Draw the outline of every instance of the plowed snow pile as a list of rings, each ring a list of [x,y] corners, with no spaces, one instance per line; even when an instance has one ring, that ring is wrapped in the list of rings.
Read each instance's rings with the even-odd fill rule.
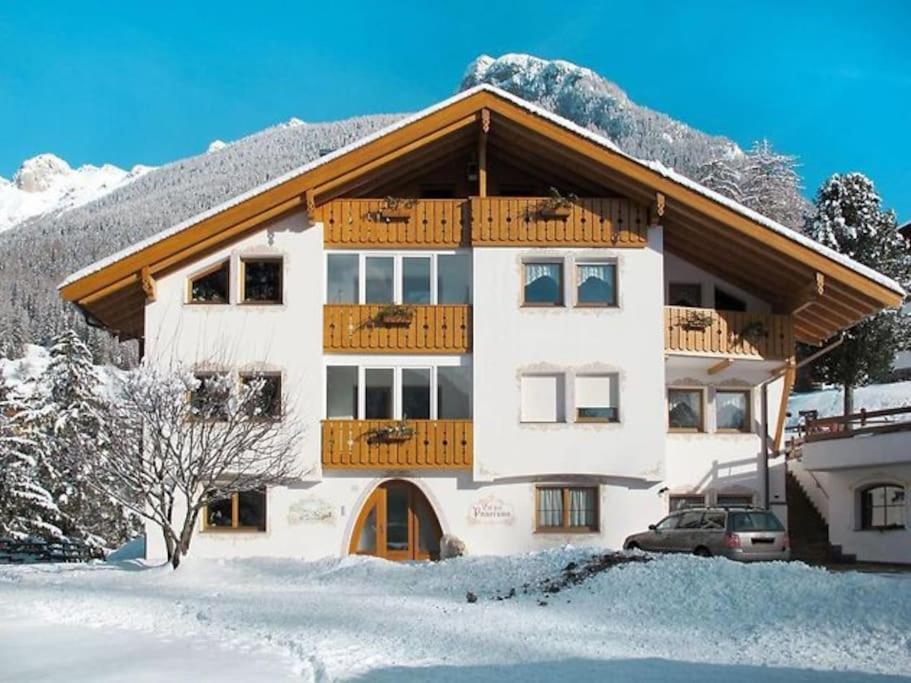
[[[535,589],[558,577],[570,563],[584,564],[594,552],[572,548],[503,558],[464,558],[437,563],[397,564],[360,557],[312,562],[285,560],[202,561],[191,558],[177,571],[138,563],[0,567],[0,614],[10,623],[27,618],[49,624],[66,624],[137,633],[143,637],[208,644],[209,650],[273,657],[307,679],[363,678],[367,680],[542,680],[563,679],[670,680],[884,680],[875,674],[907,675],[911,670],[911,577],[829,572],[798,563],[749,565],[681,556],[617,565],[552,594]],[[22,656],[39,656],[43,644],[35,638],[35,651]],[[519,589],[511,599],[496,600],[512,588]],[[478,601],[466,602],[469,591]]]

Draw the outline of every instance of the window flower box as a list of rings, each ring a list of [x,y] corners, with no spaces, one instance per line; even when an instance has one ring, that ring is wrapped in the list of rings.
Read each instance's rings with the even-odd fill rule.
[[[390,305],[379,310],[374,317],[374,323],[381,326],[405,326],[410,325],[414,317],[414,311],[410,308],[406,306],[396,305]]]
[[[368,433],[368,442],[372,444],[375,443],[401,443],[409,440],[414,437],[416,432],[414,428],[402,420],[386,426],[377,428]]]

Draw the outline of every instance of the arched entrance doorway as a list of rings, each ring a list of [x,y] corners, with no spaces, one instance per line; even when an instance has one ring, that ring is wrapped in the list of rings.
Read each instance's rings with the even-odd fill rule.
[[[372,555],[395,561],[414,560],[435,560],[439,558],[441,528],[433,509],[424,495],[414,484],[399,479],[381,483],[367,499],[355,524],[349,550],[351,554]]]

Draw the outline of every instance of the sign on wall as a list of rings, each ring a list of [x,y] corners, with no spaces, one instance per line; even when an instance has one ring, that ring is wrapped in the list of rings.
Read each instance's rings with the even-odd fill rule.
[[[515,517],[512,505],[492,495],[478,500],[470,506],[469,513],[469,523],[494,524],[501,524],[510,525],[514,523]]]
[[[298,525],[304,523],[333,523],[335,520],[335,506],[327,501],[317,498],[303,499],[291,504],[288,511],[288,521],[289,525]]]

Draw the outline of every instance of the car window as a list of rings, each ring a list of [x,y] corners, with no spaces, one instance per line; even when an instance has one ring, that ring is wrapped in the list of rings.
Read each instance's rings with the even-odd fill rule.
[[[702,521],[701,529],[709,530],[723,530],[725,527],[725,512],[706,512]]]
[[[679,519],[679,515],[672,515],[665,518],[659,522],[656,526],[656,530],[667,530],[675,528]]]
[[[683,514],[677,527],[679,529],[696,529],[700,528],[701,520],[703,515],[703,511],[687,512]]]
[[[732,530],[736,532],[771,531],[784,531],[782,524],[775,515],[769,512],[744,512],[742,513],[733,513]]]

